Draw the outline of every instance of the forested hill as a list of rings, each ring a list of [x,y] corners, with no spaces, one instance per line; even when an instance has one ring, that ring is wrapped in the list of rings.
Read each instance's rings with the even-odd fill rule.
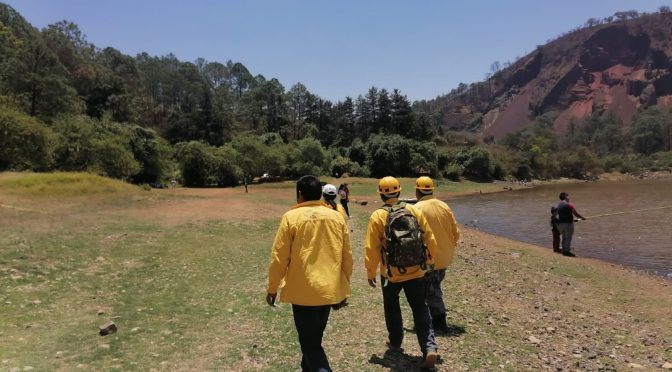
[[[494,62],[484,81],[470,85],[461,84],[448,95],[423,103],[425,110],[440,117],[441,123],[450,129],[474,131],[498,138],[526,127],[541,115],[552,113],[554,131],[566,133],[572,124],[577,124],[594,114],[601,115],[610,114],[626,125],[631,123],[634,114],[640,110],[657,105],[664,109],[672,106],[672,13],[669,7],[663,5],[657,13],[649,14],[632,11],[619,12],[602,19],[591,18],[582,26],[537,47],[535,51],[513,62]]]
[[[61,21],[38,30],[7,4],[0,4],[0,171],[12,170],[55,171],[87,171],[143,184],[174,178],[190,186],[231,185],[267,173],[293,179],[303,174],[414,177],[421,174],[456,179],[465,177],[476,179],[580,176],[611,170],[626,171],[672,167],[671,142],[672,115],[654,106],[669,103],[670,53],[668,11],[642,17],[626,12],[622,20],[596,22],[550,43],[502,70],[495,66],[496,73],[485,82],[457,88],[453,93],[432,101],[410,102],[400,90],[372,88],[358,96],[331,103],[298,83],[286,89],[279,80],[249,71],[240,61],[180,61],[176,56],[126,55],[117,49],[93,45],[75,23]],[[631,129],[626,128],[620,115],[589,116],[591,123],[560,137],[548,129],[554,123],[562,123],[565,107],[579,106],[598,112],[627,106],[629,115],[635,112]],[[519,129],[524,129],[493,141],[493,136]]]
[[[3,74],[0,81],[2,92],[15,98],[23,111],[48,123],[63,113],[83,113],[94,118],[109,117],[112,121],[129,122],[155,129],[171,143],[190,140],[202,140],[213,145],[220,145],[230,140],[235,134],[246,131],[278,133],[285,142],[311,135],[325,144],[339,143],[348,145],[356,138],[366,138],[384,127],[388,132],[417,137],[427,137],[433,129],[423,125],[413,125],[411,103],[401,92],[374,88],[355,99],[345,98],[339,103],[330,102],[308,91],[304,85],[297,84],[287,89],[276,79],[251,72],[241,62],[197,60],[193,62],[180,61],[172,54],[157,57],[142,53],[132,57],[112,48],[100,48],[89,42],[77,25],[64,21],[50,25],[42,30],[35,29],[11,7],[0,3],[0,21]]]

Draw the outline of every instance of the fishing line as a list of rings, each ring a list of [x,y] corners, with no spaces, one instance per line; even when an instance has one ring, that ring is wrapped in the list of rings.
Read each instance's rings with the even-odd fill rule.
[[[601,217],[611,216],[629,213],[635,213],[654,210],[658,210],[663,209],[672,208],[672,205],[668,206],[666,206],[650,208],[640,209],[638,210],[626,211],[611,213],[600,214],[598,215],[585,217],[588,219],[591,219]]]

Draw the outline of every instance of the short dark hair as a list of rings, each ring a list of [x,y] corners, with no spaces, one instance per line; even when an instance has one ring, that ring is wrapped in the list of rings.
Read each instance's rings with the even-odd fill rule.
[[[561,192],[559,195],[559,199],[561,200],[565,200],[568,195],[566,192]]]
[[[304,201],[309,201],[320,200],[322,193],[322,186],[319,179],[317,177],[310,175],[305,175],[298,179],[296,186],[297,196],[298,199],[299,193],[303,196]]]

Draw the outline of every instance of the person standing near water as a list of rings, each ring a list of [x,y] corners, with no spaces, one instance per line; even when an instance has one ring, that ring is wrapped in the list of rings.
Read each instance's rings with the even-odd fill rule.
[[[577,212],[574,206],[569,199],[569,194],[562,192],[559,195],[560,202],[557,207],[558,213],[558,227],[561,237],[562,254],[565,256],[574,257],[576,256],[571,252],[571,242],[574,231],[574,217],[584,220],[587,219]]]
[[[558,208],[554,205],[551,209],[551,217],[550,222],[552,234],[552,240],[553,252],[558,253],[562,253],[562,250],[560,248],[560,233],[558,227],[559,220],[558,219]]]

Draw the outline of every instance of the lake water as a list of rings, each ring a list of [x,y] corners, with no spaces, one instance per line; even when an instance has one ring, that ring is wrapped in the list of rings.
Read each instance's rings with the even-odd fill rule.
[[[486,232],[529,243],[552,248],[552,237],[550,227],[550,208],[558,203],[558,194],[563,191],[567,192],[577,211],[589,220],[575,223],[575,231],[572,243],[573,252],[580,257],[589,257],[620,264],[655,274],[672,278],[672,179],[608,182],[550,185],[515,191],[451,198],[448,202],[460,223],[469,225]],[[599,217],[599,215],[631,211],[636,212]]]

